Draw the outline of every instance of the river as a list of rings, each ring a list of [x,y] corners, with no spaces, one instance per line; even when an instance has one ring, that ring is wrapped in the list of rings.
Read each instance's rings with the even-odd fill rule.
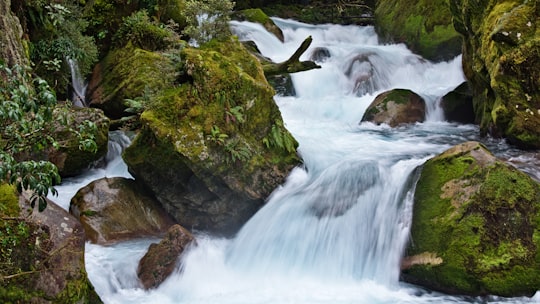
[[[399,282],[399,262],[408,238],[415,178],[414,172],[428,159],[454,145],[469,140],[481,140],[498,156],[514,162],[517,166],[538,179],[540,166],[536,154],[515,150],[500,140],[478,137],[479,127],[446,122],[438,105],[439,98],[464,81],[460,56],[448,62],[432,63],[412,53],[402,44],[380,44],[373,27],[329,25],[309,25],[277,18],[273,19],[284,32],[285,42],[281,42],[259,25],[246,22],[232,22],[231,27],[241,40],[253,40],[264,55],[277,62],[286,60],[307,36],[313,36],[313,43],[302,59],[307,60],[314,50],[324,50],[329,57],[319,57],[320,69],[292,74],[296,96],[275,96],[287,128],[299,142],[298,152],[304,165],[293,170],[285,183],[273,192],[265,206],[249,220],[233,239],[217,238],[195,231],[199,243],[184,256],[181,269],[158,288],[150,291],[141,290],[136,277],[137,263],[153,239],[134,240],[107,247],[87,243],[86,249],[86,266],[90,278],[105,303],[157,303],[222,304],[351,303],[513,303],[540,302],[540,297],[503,299],[498,297],[478,298],[445,295]],[[410,89],[422,96],[429,107],[425,122],[394,128],[359,122],[364,112],[376,95],[391,88]],[[67,180],[58,188],[61,197],[54,199],[67,209],[71,197],[91,180],[105,176],[131,177],[119,156],[120,147],[130,144],[124,134],[115,134],[107,168],[95,169],[80,177]]]

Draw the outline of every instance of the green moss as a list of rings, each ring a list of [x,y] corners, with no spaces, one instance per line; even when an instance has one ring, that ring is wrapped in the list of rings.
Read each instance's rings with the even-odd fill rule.
[[[258,9],[250,9],[242,10],[242,14],[245,16],[246,20],[252,22],[261,24],[265,24],[271,20],[262,10],[257,8]]]
[[[177,73],[176,68],[169,57],[159,53],[142,50],[134,47],[129,44],[125,48],[114,50],[110,52],[98,66],[97,70],[103,78],[100,85],[103,90],[101,96],[103,105],[98,105],[110,118],[120,118],[126,108],[124,103],[124,99],[134,99],[144,95],[146,90],[154,92],[168,88],[173,84]]]
[[[93,304],[98,304],[103,303],[102,301],[95,291],[94,288],[88,280],[86,271],[82,270],[79,274],[78,279],[72,278],[68,280],[66,285],[62,292],[57,295],[54,300],[55,303],[70,303]]]
[[[14,185],[4,184],[0,184],[0,215],[11,217],[18,216],[20,209],[18,202],[19,201],[17,193]]]

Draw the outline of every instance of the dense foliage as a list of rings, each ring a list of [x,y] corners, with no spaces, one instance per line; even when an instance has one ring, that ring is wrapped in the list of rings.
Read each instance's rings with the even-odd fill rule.
[[[41,212],[46,206],[46,197],[50,191],[55,194],[54,185],[61,181],[56,166],[48,161],[30,159],[37,152],[44,151],[48,146],[59,147],[53,135],[54,130],[59,126],[64,126],[76,134],[80,142],[79,148],[88,151],[96,151],[97,147],[91,132],[95,127],[94,123],[88,121],[74,129],[70,125],[70,119],[65,107],[58,107],[56,97],[47,82],[30,74],[30,69],[17,66],[9,68],[0,63],[0,182],[6,182],[16,185],[19,192],[29,190],[33,192],[31,199],[32,208],[37,202]]]
[[[71,0],[54,1],[50,0],[32,0],[14,3],[14,9],[17,13],[30,40],[30,56],[34,66],[34,71],[49,83],[58,96],[65,98],[71,81],[68,60],[71,59],[77,61],[83,75],[88,75],[98,58],[97,48],[93,37],[84,34],[89,23],[82,16],[82,9],[79,5],[79,1]]]

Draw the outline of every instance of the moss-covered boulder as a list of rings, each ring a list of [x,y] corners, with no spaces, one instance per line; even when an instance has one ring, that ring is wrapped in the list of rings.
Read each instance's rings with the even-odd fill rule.
[[[462,36],[453,28],[452,17],[447,0],[423,0],[419,1],[401,0],[382,0],[377,2],[375,13],[375,23],[376,29],[383,40],[401,43],[405,43],[412,51],[430,60],[439,61],[444,60],[448,60],[460,54],[462,46]]]
[[[57,166],[59,173],[62,177],[74,176],[81,173],[88,168],[94,163],[106,155],[108,148],[109,119],[104,114],[102,110],[90,108],[69,108],[59,107],[55,113],[55,117],[61,115],[68,118],[69,122],[69,126],[58,126],[54,132],[53,136],[59,144],[57,148],[52,147],[47,150],[45,159],[53,163]],[[85,121],[89,121],[95,124],[96,128],[91,132],[98,149],[94,152],[81,149],[79,135],[75,132]],[[60,114],[61,111],[65,113]]]
[[[530,296],[540,289],[540,209],[540,184],[529,176],[493,156],[484,146],[477,142],[467,142],[456,146],[427,161],[423,167],[415,192],[410,242],[407,251],[407,269],[403,270],[402,277],[406,281],[444,292],[472,295]]]
[[[482,133],[506,137],[508,141],[522,148],[540,149],[540,68],[540,24],[540,5],[538,1],[522,0],[505,1],[501,0],[484,0],[479,2],[465,1],[450,1],[456,29],[464,35],[463,66],[466,77],[470,80],[473,88],[473,101],[476,118]]]
[[[185,47],[181,55],[184,60],[184,73],[191,81],[161,91],[152,102],[152,106],[141,115],[142,130],[123,155],[130,171],[138,182],[142,183],[152,191],[165,208],[182,226],[227,235],[232,234],[260,208],[269,194],[282,183],[290,170],[299,163],[295,150],[297,143],[284,126],[280,112],[273,99],[274,91],[267,82],[260,64],[234,37],[230,40],[220,43],[213,41],[198,49]]]
[[[379,94],[367,108],[361,121],[366,121],[378,124],[387,124],[392,127],[395,127],[401,124],[413,123],[418,122],[423,122],[425,118],[425,102],[422,97],[410,90],[404,89],[395,89]]]
[[[446,120],[453,122],[455,122],[467,124],[471,124],[475,123],[475,118],[472,97],[472,91],[470,83],[464,82],[442,97],[440,103],[442,109]]]
[[[134,47],[129,44],[126,47],[113,50],[101,61],[95,67],[88,85],[87,96],[90,106],[102,109],[108,117],[115,119],[130,115],[131,114],[123,112],[127,107],[125,103],[125,99],[134,99],[149,93],[167,88],[172,82],[176,76],[174,68],[170,58],[161,53],[153,52]]]
[[[110,244],[135,238],[164,235],[169,228],[175,223],[154,198],[131,179],[118,177],[114,178],[103,178],[92,182],[79,190],[70,202],[70,213],[80,220],[85,230],[87,239],[94,243],[101,244]]]
[[[46,209],[42,212],[32,212],[28,209],[29,203],[24,197],[16,194],[14,186],[0,185],[0,262],[2,266],[0,272],[0,299],[5,303],[102,303],[87,277],[84,261],[85,243],[84,230],[79,221],[53,202],[49,201]]]

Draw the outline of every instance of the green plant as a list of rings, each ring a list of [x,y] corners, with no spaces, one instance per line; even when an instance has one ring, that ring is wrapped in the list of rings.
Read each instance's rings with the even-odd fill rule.
[[[48,147],[59,147],[58,142],[54,139],[53,134],[59,124],[64,126],[77,135],[82,150],[95,152],[97,148],[93,135],[96,126],[91,122],[86,121],[75,129],[71,126],[69,118],[65,115],[53,116],[53,110],[56,106],[57,102],[55,95],[45,81],[37,77],[32,77],[29,68],[16,66],[11,69],[0,63],[0,107],[0,182],[7,182],[15,185],[19,192],[27,190],[32,192],[30,203],[33,208],[37,202],[39,211],[45,210],[47,203],[45,198],[49,192],[56,195],[56,191],[53,186],[61,181],[56,166],[50,162],[30,159],[32,154],[43,151]]]
[[[187,26],[184,28],[183,33],[191,38],[196,44],[201,45],[213,39],[223,40],[230,36],[231,34],[228,23],[230,19],[230,13],[234,6],[234,2],[227,0],[187,0],[185,12]]]
[[[244,112],[244,108],[241,106],[234,106],[236,107],[228,108],[226,111],[226,122],[230,122],[228,121],[243,123],[245,122]]]
[[[219,145],[224,145],[225,143],[225,141],[228,137],[228,135],[224,133],[221,133],[221,131],[219,127],[215,125],[213,125],[211,131],[211,133],[207,136],[207,140],[208,140],[215,143]]]
[[[267,137],[263,138],[263,142],[267,148],[275,147],[286,151],[291,153],[296,151],[296,140],[292,136],[285,128],[281,120],[275,120]]]
[[[233,163],[237,161],[245,162],[248,160],[252,157],[252,152],[247,145],[242,145],[239,140],[228,140],[226,144],[224,146],[225,151],[229,153],[229,158],[227,158],[227,163]]]

